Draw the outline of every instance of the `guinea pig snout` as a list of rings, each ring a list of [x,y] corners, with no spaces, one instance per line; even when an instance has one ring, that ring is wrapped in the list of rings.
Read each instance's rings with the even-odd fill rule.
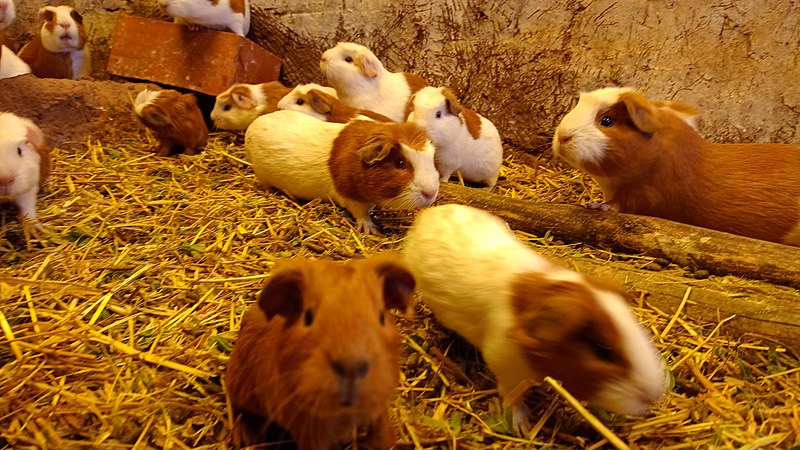
[[[331,367],[338,380],[339,386],[339,396],[341,405],[348,406],[354,404],[358,397],[358,388],[361,382],[366,376],[369,370],[369,362],[365,359],[351,359],[342,358],[331,361]]]
[[[15,179],[13,176],[2,176],[0,179],[0,196],[10,195],[12,187],[14,183]]]

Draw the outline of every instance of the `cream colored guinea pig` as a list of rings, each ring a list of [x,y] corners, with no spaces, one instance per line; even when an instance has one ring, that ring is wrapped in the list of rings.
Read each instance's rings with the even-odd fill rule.
[[[318,90],[334,97],[338,97],[335,88],[320,85],[315,83],[299,84],[282,98],[278,101],[278,109],[283,110],[291,110],[306,113],[320,120],[326,120],[326,116],[316,111],[308,101],[308,92],[311,90]]]
[[[560,121],[553,138],[553,152],[572,166],[589,174],[602,188],[606,208],[621,212],[653,216],[755,238],[800,246],[800,147],[786,144],[717,144],[705,140],[696,132],[690,108],[677,102],[667,104],[648,100],[645,96],[629,88],[608,88],[580,94],[579,103]]]
[[[404,122],[409,112],[409,100],[411,95],[428,83],[418,75],[404,72],[388,72],[380,61],[366,46],[347,42],[340,42],[334,47],[325,51],[321,56],[320,67],[329,84],[335,88],[341,101],[354,108],[372,111],[385,116],[396,122]]]
[[[578,398],[614,412],[625,414],[644,414],[665,392],[668,385],[668,373],[650,337],[630,309],[626,295],[619,287],[595,280],[550,262],[517,239],[503,220],[485,211],[464,205],[450,204],[426,209],[418,213],[404,244],[405,258],[415,277],[422,298],[443,325],[455,331],[481,350],[485,362],[496,378],[500,395],[506,397],[525,380],[539,382],[547,375],[561,381],[566,389]],[[504,400],[511,408],[515,428],[521,433],[527,430],[529,414],[520,395],[517,401]]]
[[[255,119],[261,115],[273,112],[278,109],[278,102],[292,90],[277,81],[258,84],[250,84],[238,83],[233,85],[216,97],[215,104],[210,116],[216,128],[226,130],[245,130]]]
[[[263,187],[274,187],[293,197],[305,200],[318,198],[331,199],[348,210],[356,220],[357,228],[368,233],[378,233],[377,228],[370,217],[370,212],[376,205],[402,210],[422,208],[432,204],[438,193],[439,181],[434,162],[434,148],[423,131],[413,124],[405,123],[399,124],[357,120],[344,124],[324,122],[302,112],[282,110],[259,117],[253,122],[245,134],[245,152],[259,182]]]
[[[488,120],[471,109],[464,108],[452,92],[447,88],[429,86],[421,89],[411,97],[412,110],[407,121],[415,123],[424,129],[436,148],[435,164],[441,176],[441,181],[446,182],[457,170],[465,180],[484,183],[490,188],[494,187],[498,178],[503,158],[502,142],[496,127]]]
[[[31,69],[33,74],[40,78],[63,78],[77,80],[88,77],[91,72],[90,50],[88,44],[82,16],[70,6],[47,6],[39,10],[39,19],[42,24],[39,34],[20,49],[18,55]]]
[[[33,122],[10,113],[0,113],[0,202],[14,202],[18,206],[20,218],[37,219],[36,207],[37,195],[41,187],[45,184],[50,172],[50,149],[46,146],[43,133]]]
[[[158,0],[161,11],[166,14],[173,17],[175,23],[189,25],[191,29],[201,27],[216,30],[228,30],[243,37],[249,32],[251,17],[249,0]]]
[[[371,120],[389,123],[393,121],[387,117],[371,111],[358,109],[346,105],[333,95],[316,89],[311,89],[302,97],[302,101],[312,109],[313,113],[309,114],[327,122],[346,123],[352,120]]]

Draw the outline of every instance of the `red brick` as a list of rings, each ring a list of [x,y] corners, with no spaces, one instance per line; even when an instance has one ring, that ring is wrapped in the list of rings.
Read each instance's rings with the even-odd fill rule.
[[[121,16],[112,39],[107,71],[111,74],[183,88],[215,96],[235,83],[260,83],[278,80],[282,60],[248,39],[232,33],[207,30],[191,31],[187,27],[172,23],[132,16]]]

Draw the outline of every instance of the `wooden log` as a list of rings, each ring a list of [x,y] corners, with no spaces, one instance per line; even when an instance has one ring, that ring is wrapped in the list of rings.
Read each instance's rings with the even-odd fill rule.
[[[540,203],[516,199],[446,182],[440,189],[440,201],[447,203],[460,203],[485,209],[505,219],[511,227],[540,236],[548,232],[566,242],[578,242],[622,252],[642,254],[666,259],[683,266],[706,270],[715,275],[732,275],[800,288],[800,248],[758,240],[688,225],[653,217],[599,211],[573,205]]]

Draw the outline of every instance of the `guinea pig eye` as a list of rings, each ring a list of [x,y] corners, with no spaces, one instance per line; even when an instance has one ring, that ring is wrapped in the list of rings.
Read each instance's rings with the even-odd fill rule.
[[[601,117],[600,121],[600,125],[606,127],[610,127],[612,126],[614,121],[613,120],[610,116],[606,115],[605,115]]]
[[[225,110],[223,111],[229,111],[231,109],[231,105],[224,105],[223,109]]]
[[[435,116],[437,119],[441,118],[442,114],[441,111],[437,111],[435,115]]]
[[[396,168],[400,169],[404,169],[406,166],[406,161],[402,158],[400,158],[396,160],[395,163]]]
[[[304,324],[307,328],[309,326],[313,323],[314,317],[313,312],[309,309],[305,311],[304,316]]]
[[[353,61],[352,57],[348,56],[347,55],[344,59],[344,61],[348,63],[352,63]]]
[[[595,356],[599,359],[605,362],[612,362],[615,358],[615,353],[613,349],[599,342],[595,342],[592,349]]]
[[[18,156],[22,157],[22,149],[23,148],[19,147],[17,149]]]
[[[302,99],[297,99],[296,102],[297,105],[302,105],[306,102]]]

